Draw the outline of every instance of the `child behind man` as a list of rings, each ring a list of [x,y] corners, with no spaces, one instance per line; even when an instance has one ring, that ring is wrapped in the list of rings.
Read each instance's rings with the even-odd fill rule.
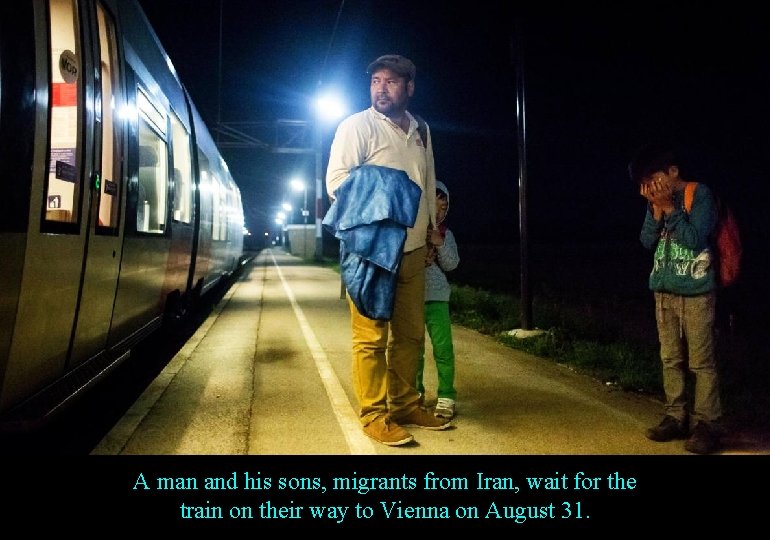
[[[438,378],[436,416],[444,418],[452,418],[455,413],[456,390],[454,386],[455,368],[455,359],[449,309],[449,302],[451,289],[445,273],[455,269],[459,263],[458,248],[453,234],[444,223],[448,211],[449,195],[446,185],[436,180],[436,220],[437,228],[428,231],[428,255],[426,259],[425,310],[425,323],[432,345]],[[416,386],[421,395],[425,396],[425,388],[423,379],[425,356],[424,347],[418,363]]]

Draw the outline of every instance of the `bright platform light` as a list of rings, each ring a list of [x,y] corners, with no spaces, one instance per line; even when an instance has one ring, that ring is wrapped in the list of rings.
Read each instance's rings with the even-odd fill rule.
[[[341,118],[347,114],[347,108],[346,106],[339,96],[331,94],[325,94],[318,97],[316,101],[316,112],[320,120],[326,122],[332,122]]]

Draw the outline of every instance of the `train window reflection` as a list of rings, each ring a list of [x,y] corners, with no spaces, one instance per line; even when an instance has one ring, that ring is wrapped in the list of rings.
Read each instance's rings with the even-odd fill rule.
[[[139,133],[139,164],[137,188],[136,219],[136,225],[137,231],[149,233],[164,233],[166,224],[168,161],[167,144],[155,130],[156,124],[151,118],[157,119],[156,115],[148,115],[145,106],[149,102],[145,96],[144,100],[138,100],[140,110]],[[139,91],[137,96],[143,96],[143,92]],[[158,111],[153,106],[152,111]]]
[[[137,91],[137,105],[145,121],[156,131],[164,137],[166,136],[166,116],[164,112],[153,104],[151,100],[147,96],[143,90]]]
[[[117,69],[119,64],[117,60],[115,23],[100,3],[97,7],[99,27],[99,40],[101,53],[102,127],[102,137],[101,176],[98,187],[99,193],[98,226],[116,229],[118,225],[118,205],[120,189],[120,179],[121,173],[118,154],[116,150],[120,148],[119,139],[119,130],[115,129],[116,107],[119,79]]]
[[[190,144],[189,134],[175,113],[171,115],[173,159],[174,165],[174,197],[173,216],[174,220],[186,223],[191,223],[192,207],[192,176]]]
[[[81,84],[82,59],[80,55],[78,24],[75,6],[73,0],[50,0],[50,34],[51,82],[50,155],[46,189],[45,218],[48,222],[74,223],[78,221],[78,209],[81,190],[79,157],[80,153],[79,144],[80,138],[79,130],[80,108],[79,91]]]
[[[212,186],[213,216],[212,221],[212,240],[226,240],[226,199],[227,195],[225,187],[217,176],[213,176]]]
[[[197,148],[200,178],[199,179],[200,215],[201,231],[213,226],[212,216],[213,212],[213,199],[215,179],[210,167],[210,163],[204,152],[199,148]]]

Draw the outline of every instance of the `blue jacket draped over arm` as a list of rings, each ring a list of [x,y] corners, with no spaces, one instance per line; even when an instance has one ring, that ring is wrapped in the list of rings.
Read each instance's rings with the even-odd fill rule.
[[[342,280],[352,300],[361,314],[371,319],[388,320],[392,317],[396,280],[406,235],[406,228],[414,225],[419,207],[421,188],[409,178],[405,171],[377,165],[363,165],[353,169],[348,177],[334,193],[335,199],[323,221],[323,225],[340,240],[340,261]]]

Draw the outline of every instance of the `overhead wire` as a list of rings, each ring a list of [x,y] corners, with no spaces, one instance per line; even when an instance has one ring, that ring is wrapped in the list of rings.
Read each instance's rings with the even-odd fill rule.
[[[323,76],[326,66],[334,41],[341,16],[344,6],[346,0],[341,0],[340,3],[335,22],[334,27],[332,31],[327,49],[323,59],[319,73],[317,86],[320,88],[323,82]]]

